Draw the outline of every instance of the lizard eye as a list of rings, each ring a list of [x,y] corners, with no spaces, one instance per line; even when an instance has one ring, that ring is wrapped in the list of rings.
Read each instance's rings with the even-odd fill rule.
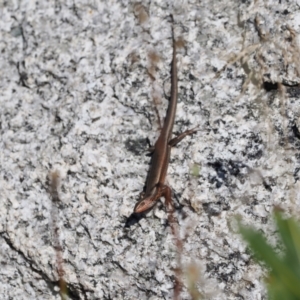
[[[139,208],[144,208],[142,207],[146,206],[147,202],[146,204],[146,201],[142,201],[139,206]]]
[[[146,203],[144,202],[146,201],[143,201],[139,203],[138,207],[140,208],[144,207]]]
[[[135,213],[139,213],[143,212],[144,208],[145,204],[146,206],[146,201],[143,201],[139,203],[136,207],[134,211]]]

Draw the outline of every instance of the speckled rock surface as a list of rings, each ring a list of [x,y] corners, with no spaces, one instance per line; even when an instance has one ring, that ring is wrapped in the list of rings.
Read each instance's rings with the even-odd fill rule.
[[[60,299],[58,284],[57,253],[54,248],[53,214],[57,220],[66,282],[70,299],[172,299],[176,261],[176,249],[163,205],[159,203],[146,217],[125,227],[144,186],[150,159],[147,155],[148,139],[153,144],[159,133],[153,102],[155,98],[160,115],[164,116],[170,90],[171,34],[170,13],[174,13],[176,38],[184,40],[184,47],[178,50],[179,100],[174,133],[199,125],[199,132],[185,139],[172,152],[167,181],[173,191],[184,249],[181,256],[184,267],[195,264],[202,273],[197,286],[206,299],[265,299],[265,290],[262,281],[264,270],[254,262],[241,239],[236,233],[235,216],[263,231],[274,245],[276,237],[271,215],[274,205],[281,206],[288,213],[298,214],[300,201],[297,192],[299,188],[300,152],[299,60],[300,4],[296,2],[252,1],[144,1],[142,6],[128,1],[42,1],[18,1],[0,2],[0,131],[0,193],[1,197],[0,216],[0,299]],[[59,171],[59,204],[54,204],[49,191],[49,175]],[[186,273],[181,298],[189,300]]]

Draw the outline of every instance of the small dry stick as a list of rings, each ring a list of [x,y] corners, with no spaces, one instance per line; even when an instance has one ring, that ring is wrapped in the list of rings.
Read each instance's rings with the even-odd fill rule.
[[[62,248],[59,239],[58,214],[58,210],[57,206],[60,201],[58,193],[59,177],[59,171],[55,171],[50,174],[50,193],[52,200],[51,214],[53,231],[53,243],[56,254],[56,263],[59,280],[58,282],[59,284],[60,295],[62,300],[67,300],[67,287],[66,283],[64,279],[64,275],[65,273],[63,267]]]
[[[183,242],[180,237],[178,229],[179,227],[178,221],[174,214],[175,210],[174,205],[171,194],[171,190],[167,185],[165,188],[166,190],[164,194],[165,197],[166,207],[168,215],[168,222],[170,226],[172,234],[175,240],[175,244],[177,252],[177,266],[175,270],[174,269],[175,277],[174,292],[173,299],[176,300],[180,299],[180,293],[182,289],[183,284],[182,281],[182,267],[181,258],[183,250]]]

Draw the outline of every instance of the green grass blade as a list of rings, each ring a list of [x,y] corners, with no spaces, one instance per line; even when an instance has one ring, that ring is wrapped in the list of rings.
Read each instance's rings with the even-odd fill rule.
[[[272,273],[275,277],[275,279],[280,281],[287,289],[290,293],[300,299],[300,291],[299,287],[300,283],[297,277],[294,273],[280,258],[266,241],[262,234],[250,228],[240,225],[240,231],[245,240],[249,243],[250,248],[254,251],[256,258],[264,262],[272,269]]]
[[[296,276],[300,279],[300,229],[298,225],[292,218],[284,220],[280,212],[275,212],[275,217],[280,236],[281,240],[282,240],[285,247],[285,255],[284,260],[289,267],[293,270]]]

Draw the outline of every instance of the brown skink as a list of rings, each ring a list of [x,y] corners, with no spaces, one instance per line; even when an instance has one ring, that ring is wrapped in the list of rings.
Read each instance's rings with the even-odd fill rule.
[[[142,213],[151,209],[156,203],[160,197],[164,197],[167,205],[172,204],[170,187],[165,184],[171,149],[174,146],[181,141],[184,137],[198,131],[195,128],[184,132],[171,140],[174,122],[176,113],[178,92],[177,77],[176,45],[173,26],[172,28],[173,50],[173,56],[171,66],[171,96],[165,120],[160,134],[154,146],[154,150],[152,156],[151,166],[148,174],[145,193],[142,199],[135,205],[134,213]]]

